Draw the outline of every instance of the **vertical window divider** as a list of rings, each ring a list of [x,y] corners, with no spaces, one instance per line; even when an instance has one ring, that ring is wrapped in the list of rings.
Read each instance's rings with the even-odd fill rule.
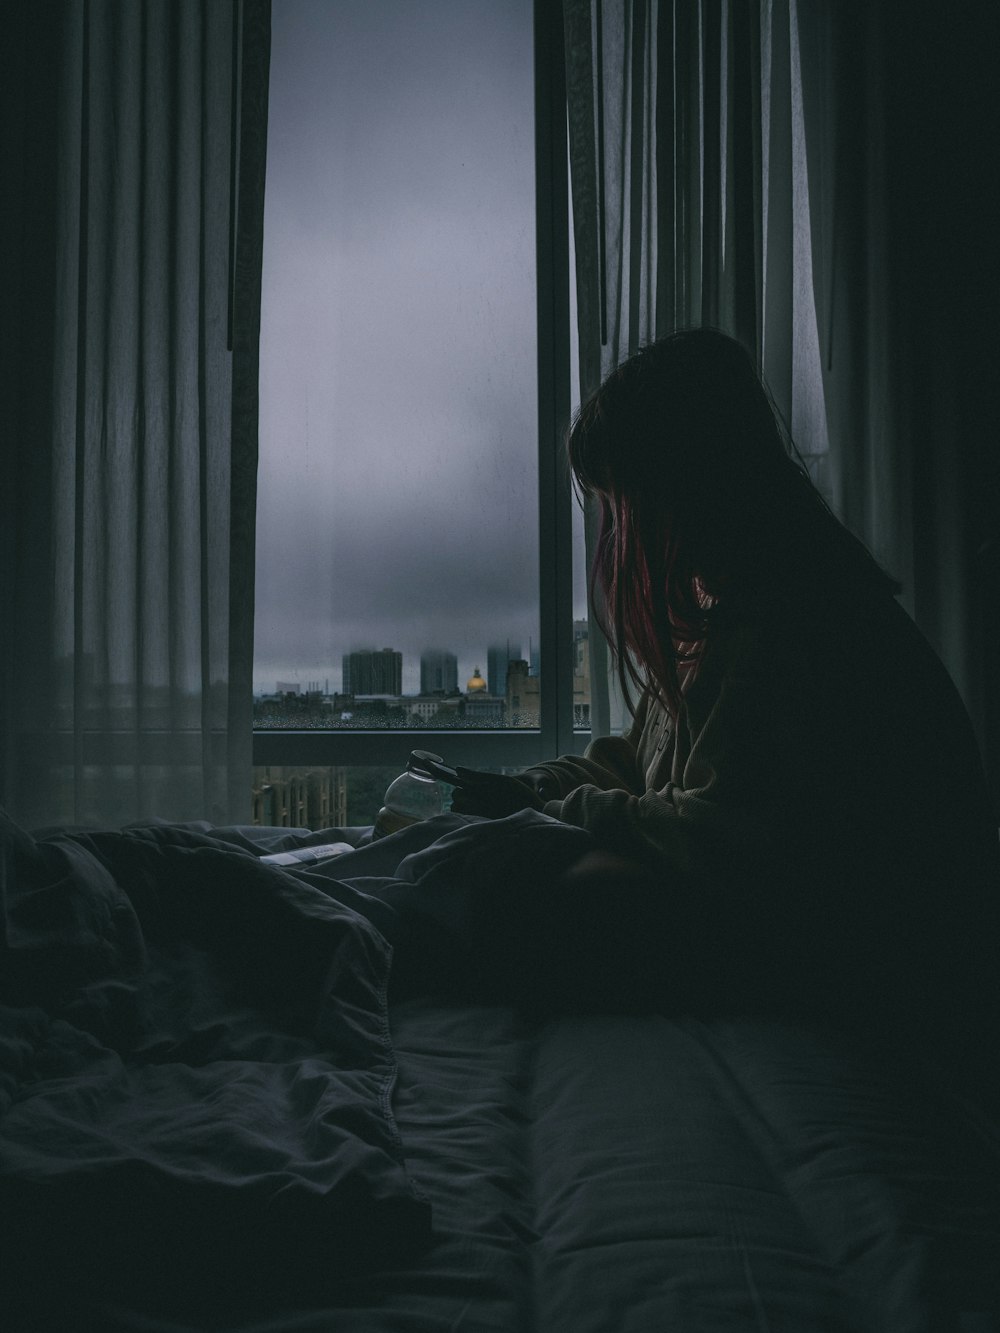
[[[572,493],[564,446],[570,411],[568,182],[565,69],[562,3],[558,0],[534,0],[536,217],[536,255],[538,318],[537,359],[539,486],[540,739],[542,752],[549,755],[571,752],[580,743],[573,730]]]

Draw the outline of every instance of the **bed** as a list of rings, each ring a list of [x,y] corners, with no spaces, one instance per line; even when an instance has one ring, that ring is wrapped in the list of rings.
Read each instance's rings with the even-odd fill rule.
[[[8,1333],[235,1329],[246,1333],[427,1331],[766,1333],[989,1333],[1000,1328],[1000,1132],[992,1107],[932,1062],[919,1061],[879,1034],[787,1014],[649,1001],[633,983],[590,991],[584,1004],[536,983],[554,944],[510,884],[531,872],[534,894],[585,835],[528,811],[490,827],[449,814],[374,843],[369,829],[297,830],[154,824],[122,830],[54,829],[29,834],[4,820],[2,872],[4,923],[0,1057],[0,1326]],[[261,857],[341,840],[355,849],[311,866],[272,865]],[[532,975],[511,985],[501,964],[530,927]],[[447,904],[429,923],[419,917],[429,901]]]

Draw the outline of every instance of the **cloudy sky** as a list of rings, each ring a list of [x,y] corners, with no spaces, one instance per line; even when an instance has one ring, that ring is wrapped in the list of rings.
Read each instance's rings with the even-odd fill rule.
[[[463,678],[484,661],[493,640],[537,641],[537,542],[533,115],[530,0],[274,0],[264,256],[255,686],[270,691],[276,680],[340,684],[340,654],[356,647],[394,647],[404,653],[404,690],[417,690],[422,648],[455,650]]]

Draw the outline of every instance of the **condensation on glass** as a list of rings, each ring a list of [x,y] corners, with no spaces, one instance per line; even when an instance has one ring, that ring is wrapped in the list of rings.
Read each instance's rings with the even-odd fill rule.
[[[536,728],[539,715],[535,201],[531,0],[472,5],[466,0],[284,0],[274,7],[264,247],[256,589],[255,724],[258,728]]]

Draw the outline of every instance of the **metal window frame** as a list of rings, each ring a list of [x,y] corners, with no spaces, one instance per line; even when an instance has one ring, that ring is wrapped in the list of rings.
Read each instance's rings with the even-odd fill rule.
[[[449,761],[467,766],[523,767],[560,754],[583,751],[591,733],[573,728],[573,679],[572,494],[564,447],[570,409],[570,304],[568,175],[563,10],[561,0],[534,0],[533,27],[534,53],[536,231],[540,668],[542,679],[539,728],[474,730],[254,729],[252,753],[254,766],[330,766],[403,765],[413,747],[442,752]]]

